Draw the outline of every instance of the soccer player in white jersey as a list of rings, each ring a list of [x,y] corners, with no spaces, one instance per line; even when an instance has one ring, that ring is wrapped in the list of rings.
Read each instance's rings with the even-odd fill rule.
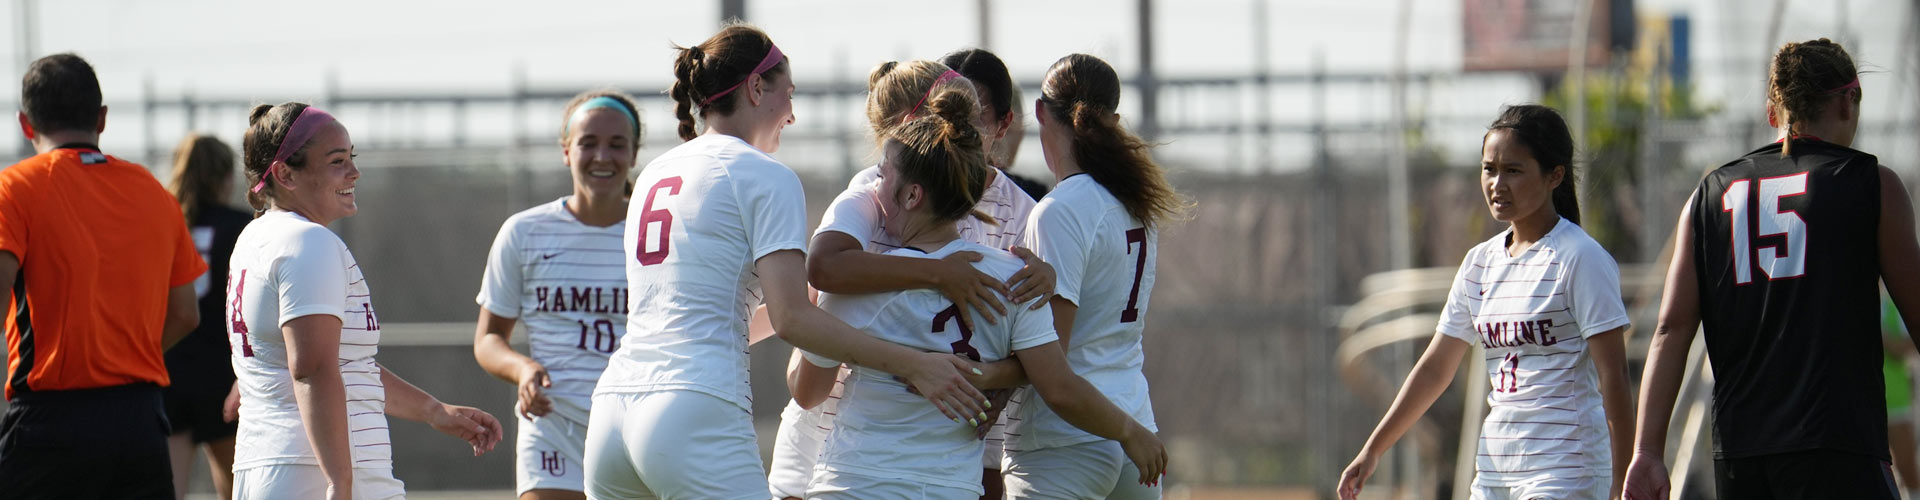
[[[585,497],[583,458],[591,393],[625,328],[627,281],[613,272],[624,266],[621,246],[627,202],[625,185],[637,155],[643,128],[631,98],[617,91],[603,90],[579,94],[566,105],[561,134],[562,157],[571,171],[573,194],[514,215],[504,223],[492,247],[477,302],[481,305],[474,350],[477,362],[490,373],[517,386],[516,489],[522,500],[580,499]],[[527,325],[530,355],[516,352],[508,343],[515,324],[523,322]]]
[[[785,57],[766,34],[746,24],[731,24],[701,44],[681,49],[675,61],[675,82],[671,89],[683,143],[652,161],[636,179],[623,245],[630,296],[627,330],[593,393],[585,456],[589,498],[714,498],[762,500],[769,491],[751,418],[747,323],[753,307],[764,300],[774,332],[792,345],[829,358],[905,376],[947,417],[984,417],[985,398],[962,374],[972,363],[949,353],[923,352],[871,338],[813,306],[807,296],[803,251],[806,213],[799,177],[767,154],[778,149],[782,129],[792,121],[793,86]],[[698,132],[695,107],[706,129]]]
[[[821,294],[821,307],[878,338],[920,350],[955,352],[975,361],[996,361],[1018,355],[1025,373],[1045,398],[1075,424],[1123,443],[1141,477],[1156,478],[1167,460],[1157,437],[1073,373],[1057,341],[1050,309],[1019,303],[993,324],[984,320],[989,311],[968,312],[933,290],[920,289],[866,294]],[[806,494],[806,499],[905,498],[975,500],[985,492],[977,464],[984,447],[974,430],[982,421],[957,422],[939,415],[892,376],[857,366],[846,380],[836,423]],[[1010,277],[1025,265],[1009,253],[965,239],[957,223],[963,219],[990,223],[991,216],[976,210],[992,171],[973,118],[978,114],[971,85],[935,86],[919,109],[885,141],[879,193],[884,232],[900,243],[886,255],[933,260],[965,250],[985,256],[975,266],[997,277]],[[808,364],[832,371],[840,363],[807,355]],[[968,314],[983,316],[969,323],[961,319]]]
[[[1059,59],[1049,69],[1035,107],[1046,165],[1059,182],[1030,215],[1025,239],[1058,273],[1056,294],[1050,301],[1057,331],[1074,372],[1149,429],[1157,432],[1143,366],[1143,330],[1154,280],[1158,224],[1184,214],[1189,204],[1176,192],[1150,157],[1149,145],[1121,127],[1116,110],[1121,90],[1118,76],[1107,63],[1089,55],[1075,54]],[[1034,397],[1032,386],[1016,392],[1014,416],[1008,418],[1004,479],[1007,498],[1159,498],[1159,477],[1139,477],[1136,468],[1126,466],[1122,444],[1074,427],[1047,401]]]
[[[1025,221],[1035,202],[1005,175],[990,171],[975,209],[991,217],[992,222],[969,218],[957,222],[960,238],[996,249],[1011,249],[1029,264],[1006,281],[988,276],[968,263],[982,258],[977,252],[958,252],[948,259],[905,258],[884,253],[902,247],[899,240],[882,230],[880,202],[876,194],[881,169],[877,165],[861,171],[829,206],[809,246],[809,279],[815,288],[830,293],[873,293],[932,288],[955,303],[1004,315],[999,293],[1013,292],[1012,301],[1026,303],[1053,292],[1052,268],[1018,244]],[[825,438],[830,432],[839,394],[838,383],[825,394],[802,390],[817,385],[801,382],[802,375],[835,377],[834,370],[811,368],[796,350],[790,363],[789,384],[795,398],[785,408],[775,444],[769,482],[774,498],[797,498],[802,496]],[[915,61],[882,63],[870,73],[867,113],[875,138],[882,141],[908,119],[936,89],[969,87],[984,95],[985,87],[935,61]],[[989,498],[999,498],[999,434],[988,433],[988,450],[981,463],[992,472],[982,477]],[[985,145],[1004,132],[1007,120],[995,120],[985,104],[975,120]],[[998,415],[1011,391],[997,391],[990,419]],[[1004,66],[998,67],[1000,80],[1008,80]],[[839,369],[837,378],[844,378],[848,372]]]
[[[1339,480],[1339,494],[1343,500],[1354,500],[1384,454],[1449,386],[1463,356],[1472,355],[1475,344],[1485,358],[1491,389],[1486,398],[1490,408],[1480,432],[1472,497],[1476,499],[1618,499],[1633,436],[1633,408],[1625,371],[1624,332],[1629,320],[1621,299],[1618,268],[1612,257],[1577,225],[1579,214],[1572,166],[1574,143],[1565,123],[1553,109],[1537,105],[1509,106],[1491,126],[1482,143],[1481,186],[1491,215],[1511,228],[1468,251],[1454,281],[1434,337],[1373,434]]]
[[[393,477],[386,415],[424,422],[444,433],[468,441],[475,456],[490,450],[501,437],[500,423],[480,409],[444,404],[375,362],[381,330],[366,279],[344,242],[324,226],[357,213],[353,188],[359,176],[348,130],[324,111],[298,102],[254,107],[243,143],[244,167],[252,191],[251,204],[265,211],[240,234],[230,263],[227,316],[233,366],[242,400],[234,466],[234,498],[253,500],[298,498],[383,499],[404,497],[403,484]]]

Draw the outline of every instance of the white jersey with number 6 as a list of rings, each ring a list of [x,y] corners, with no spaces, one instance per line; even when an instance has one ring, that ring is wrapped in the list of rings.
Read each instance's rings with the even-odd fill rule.
[[[384,389],[375,359],[381,334],[368,286],[355,259],[342,240],[327,228],[289,211],[272,210],[249,223],[239,236],[230,264],[227,317],[232,363],[242,399],[233,469],[237,471],[265,465],[319,465],[298,410],[282,325],[300,317],[327,314],[341,319],[338,359],[346,400],[346,414],[354,468],[391,470],[391,450],[384,407]]]
[[[496,316],[518,319],[528,332],[531,357],[545,367],[553,385],[545,390],[559,416],[582,427],[587,424],[591,394],[626,326],[627,280],[614,272],[623,265],[621,244],[625,222],[601,228],[581,223],[566,207],[567,197],[517,213],[503,224],[490,252],[477,302]]]
[[[1077,305],[1066,355],[1073,370],[1144,427],[1157,431],[1144,371],[1143,331],[1155,276],[1157,231],[1132,218],[1116,198],[1089,176],[1077,174],[1062,180],[1037,206],[1031,215],[1025,239],[1040,258],[1052,265],[1057,274],[1056,295]],[[1017,418],[1007,418],[1008,452],[1065,446],[1103,440],[1071,425],[1052,411],[1030,386],[1016,391]]]
[[[985,448],[971,425],[954,423],[923,398],[910,392],[890,374],[864,367],[854,367],[844,386],[835,424],[815,470],[892,478],[963,489],[982,495],[980,457]],[[972,329],[960,322],[961,309],[935,291],[922,289],[878,294],[846,295],[821,293],[821,308],[875,337],[922,351],[952,352],[976,361],[991,362],[1005,359],[1017,351],[1057,341],[1050,309],[1028,310],[1027,304],[1009,304],[1007,316],[992,325],[975,316]],[[937,259],[962,251],[979,252],[985,257],[974,266],[997,279],[1006,280],[1025,265],[1009,253],[965,240],[957,240],[927,254],[911,248],[888,251],[888,255]],[[815,365],[838,366],[837,362],[807,355]]]
[[[637,179],[628,214],[623,245],[627,282],[631,294],[627,330],[593,394],[610,394],[678,390],[702,392],[751,410],[747,324],[752,308],[761,302],[759,279],[752,271],[756,260],[780,250],[803,250],[806,240],[806,208],[800,180],[790,169],[736,137],[711,133],[678,146],[649,163]]]
[[[1508,230],[1470,249],[1460,267],[1436,330],[1482,348],[1491,387],[1487,397],[1489,408],[1478,445],[1476,486],[1509,486],[1529,483],[1543,476],[1564,478],[1611,475],[1609,431],[1586,338],[1628,325],[1629,320],[1621,299],[1618,268],[1611,256],[1578,226],[1562,218],[1548,234],[1515,257],[1507,255]]]

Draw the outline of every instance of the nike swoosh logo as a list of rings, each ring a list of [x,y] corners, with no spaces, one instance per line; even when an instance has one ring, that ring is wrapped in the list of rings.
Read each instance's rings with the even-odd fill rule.
[[[558,252],[550,254],[542,254],[542,260],[547,260],[559,255],[564,252]]]

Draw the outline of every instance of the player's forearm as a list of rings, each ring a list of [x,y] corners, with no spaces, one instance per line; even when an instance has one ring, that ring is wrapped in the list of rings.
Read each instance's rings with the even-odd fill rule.
[[[829,293],[850,294],[862,294],[933,288],[938,285],[936,267],[943,262],[935,259],[924,259],[878,254],[857,248],[839,249],[817,254],[810,254],[807,263],[808,279],[815,289]]]
[[[414,421],[427,422],[432,415],[441,411],[444,405],[439,400],[393,373],[390,369],[381,364],[380,369],[382,385],[385,391],[385,406],[387,415]]]
[[[1663,324],[1657,327],[1650,342],[1648,362],[1644,370],[1635,435],[1634,453],[1664,460],[1668,426],[1683,377],[1693,335],[1679,335],[1670,331],[1667,325]]]
[[[531,358],[514,350],[503,335],[483,332],[477,335],[474,348],[474,355],[477,363],[488,373],[501,380],[515,384],[519,383],[518,377],[529,364],[536,363]]]
[[[1367,444],[1358,449],[1360,453],[1377,459],[1396,443],[1433,405],[1453,382],[1453,372],[1450,368],[1445,374],[1426,360],[1421,360],[1407,376],[1407,380],[1400,388],[1400,394],[1394,397],[1394,403],[1386,409],[1386,415],[1380,418],[1380,423],[1367,438]]]
[[[1630,394],[1625,367],[1621,365],[1612,365],[1602,369],[1599,382],[1603,399],[1602,403],[1610,430],[1609,440],[1613,470],[1613,489],[1618,491],[1630,465],[1635,425],[1632,398]]]
[[[985,390],[996,389],[1009,389],[1027,385],[1029,381],[1021,364],[1018,357],[1009,357],[1001,360],[980,365],[984,375],[976,377],[975,384],[976,388]]]
[[[299,412],[309,440],[322,469],[328,480],[337,487],[351,484],[353,464],[346,407],[344,385],[337,364],[330,369],[324,367],[293,377],[294,393]]]
[[[1148,431],[1130,416],[1115,405],[1096,388],[1079,376],[1071,376],[1060,383],[1036,388],[1048,407],[1070,424],[1080,429],[1103,438],[1124,441]]]
[[[894,375],[912,378],[915,358],[920,352],[903,346],[875,338],[855,329],[811,304],[803,304],[788,311],[773,310],[776,329],[782,338],[797,348],[844,363],[872,368]]]

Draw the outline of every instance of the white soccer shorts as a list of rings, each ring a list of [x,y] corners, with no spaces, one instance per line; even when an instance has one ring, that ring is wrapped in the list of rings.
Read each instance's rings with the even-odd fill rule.
[[[587,492],[588,499],[660,499],[667,500],[698,499],[765,500],[769,489],[750,413],[737,405],[705,393],[679,390],[638,393],[619,393],[594,395],[585,446]]]

